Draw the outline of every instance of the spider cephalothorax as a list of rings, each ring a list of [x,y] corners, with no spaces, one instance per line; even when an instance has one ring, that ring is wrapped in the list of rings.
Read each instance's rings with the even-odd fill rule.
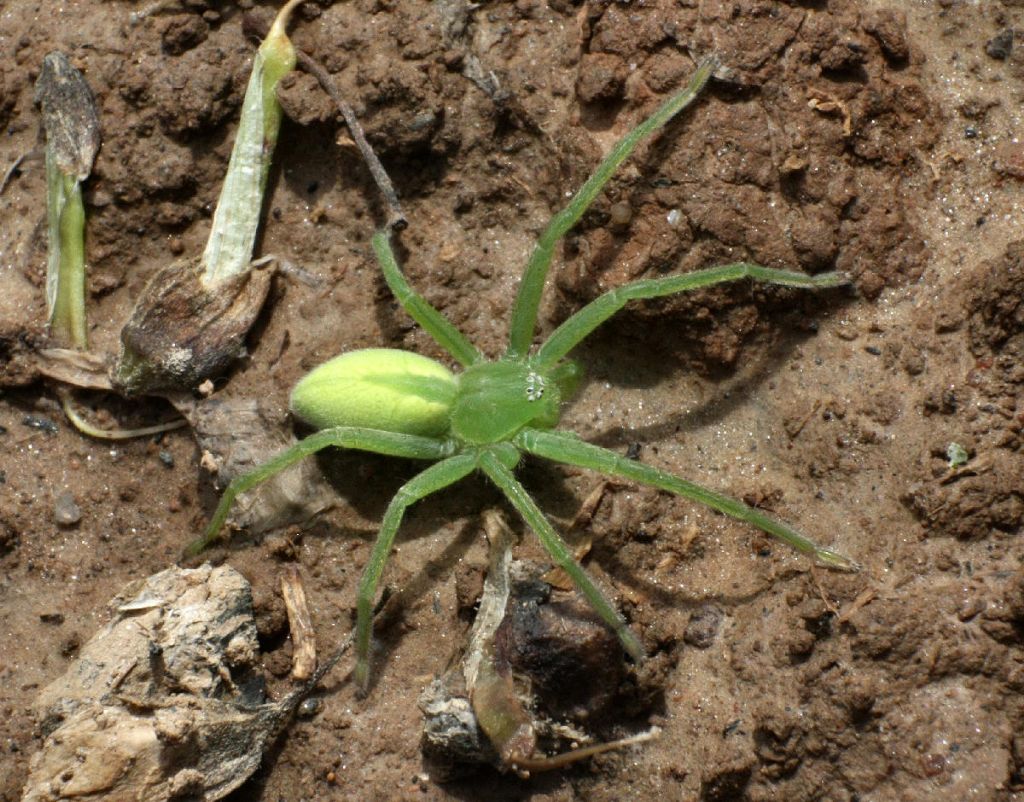
[[[623,138],[540,237],[523,276],[511,315],[509,348],[499,360],[489,361],[447,320],[408,285],[395,259],[386,230],[374,235],[373,246],[389,287],[407,312],[462,366],[456,373],[433,359],[393,349],[365,349],[338,356],[310,372],[294,389],[290,403],[294,414],[319,430],[229,486],[205,534],[192,550],[201,549],[219,534],[235,497],[304,457],[331,445],[436,462],[403,485],[389,504],[360,583],[357,602],[356,679],[363,688],[368,683],[372,608],[377,586],[404,512],[410,505],[478,470],[486,474],[504,493],[556,563],[564,569],[635,660],[643,659],[643,646],[610,601],[597,588],[512,471],[524,452],[648,485],[691,499],[759,528],[832,567],[853,569],[856,564],[834,551],[818,546],[786,524],[729,497],[584,441],[572,433],[556,430],[562,404],[572,395],[580,379],[580,369],[567,355],[591,332],[631,300],[654,298],[742,278],[802,288],[826,288],[845,283],[836,273],[811,276],[741,262],[668,277],[636,281],[606,293],[568,318],[536,350],[531,349],[540,299],[556,242],[576,223],[617,168],[643,138],[655,131],[691,102],[710,77],[716,62],[705,60],[688,86]]]

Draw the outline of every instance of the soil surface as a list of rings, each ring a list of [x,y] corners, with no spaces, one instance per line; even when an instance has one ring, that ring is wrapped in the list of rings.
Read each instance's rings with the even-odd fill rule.
[[[742,283],[628,308],[577,350],[589,378],[561,423],[589,440],[747,500],[861,563],[856,575],[822,569],[758,532],[694,504],[628,483],[610,483],[575,538],[590,542],[587,570],[615,594],[652,658],[622,681],[653,690],[621,717],[592,724],[599,739],[661,726],[659,740],[527,780],[488,768],[446,782],[421,756],[419,694],[461,654],[487,553],[480,515],[503,501],[483,479],[472,478],[411,509],[384,577],[394,611],[379,629],[373,689],[359,699],[342,664],[234,799],[829,800],[1024,800],[1024,400],[1024,241],[1019,240],[1024,159],[1024,6],[1017,0],[648,0],[307,2],[292,27],[294,41],[332,72],[397,186],[409,223],[397,245],[408,278],[490,357],[502,353],[512,295],[538,232],[618,138],[686,80],[700,56],[715,52],[726,66],[699,101],[633,157],[560,247],[540,315],[541,336],[598,293],[631,280],[739,260],[849,275],[856,289],[815,294]],[[45,53],[60,48],[84,74],[97,97],[104,142],[86,190],[90,348],[111,357],[134,300],[157,269],[202,250],[227,160],[253,50],[243,18],[273,14],[267,3],[8,0],[0,11],[0,169],[9,174],[0,199],[0,801],[18,799],[41,735],[30,704],[110,615],[105,603],[128,582],[167,568],[207,522],[218,494],[190,430],[116,444],[91,440],[70,427],[33,357],[45,344],[45,177],[32,89]],[[297,71],[280,91],[286,111],[259,252],[286,258],[242,360],[215,385],[215,398],[240,405],[257,400],[270,423],[285,421],[289,388],[309,369],[343,350],[384,345],[447,359],[389,296],[368,245],[385,212],[369,175],[315,79]],[[278,583],[287,563],[299,564],[323,654],[352,628],[356,585],[385,505],[416,466],[382,457],[338,454],[318,460],[332,484],[334,507],[306,524],[233,539],[207,556],[233,566],[252,582],[267,685],[276,697],[290,690],[291,645]],[[555,522],[567,529],[600,477],[527,460],[519,475]],[[82,394],[77,403],[99,423],[135,425],[173,416],[165,401]],[[544,560],[534,536],[524,531],[518,555]]]

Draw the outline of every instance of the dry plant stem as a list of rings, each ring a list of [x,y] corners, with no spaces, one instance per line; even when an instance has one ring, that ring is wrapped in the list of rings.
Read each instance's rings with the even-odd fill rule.
[[[407,226],[407,222],[395,189],[386,171],[370,145],[354,111],[344,98],[330,74],[319,62],[306,52],[295,49],[297,63],[307,72],[315,77],[322,88],[334,102],[346,125],[378,188],[383,195],[388,208],[388,216],[386,227],[393,230],[402,230]]]
[[[93,438],[113,441],[131,439],[163,433],[185,427],[188,423],[184,418],[177,420],[151,426],[128,429],[103,429],[95,426],[82,417],[74,407],[70,391],[66,388],[60,388],[58,392],[61,400],[62,408],[67,418],[79,432]]]
[[[276,87],[281,78],[294,68],[296,61],[295,50],[285,31],[292,11],[304,0],[290,0],[280,11],[255,56],[233,150],[212,223],[211,232],[202,257],[204,286],[212,288],[229,277],[248,271],[259,227],[264,192],[281,123],[282,111],[276,97]]]
[[[330,75],[322,65],[303,51],[297,50],[298,63],[316,78],[326,93],[332,98],[345,121],[346,125],[372,176],[383,196],[388,207],[387,229],[400,230],[406,227],[407,222],[393,185],[384,168],[366,138],[363,130],[354,112],[342,95]]]
[[[522,770],[520,774],[526,776],[530,774],[561,769],[596,755],[637,745],[657,738],[662,733],[659,727],[653,727],[647,731],[620,739],[579,748],[548,757],[534,757],[517,759],[513,767]]]

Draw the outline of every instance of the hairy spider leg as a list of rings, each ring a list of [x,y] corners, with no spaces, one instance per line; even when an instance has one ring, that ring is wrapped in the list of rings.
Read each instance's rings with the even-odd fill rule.
[[[497,459],[489,452],[484,451],[480,458],[480,467],[503,492],[538,538],[555,563],[567,573],[577,588],[585,597],[607,625],[615,632],[623,647],[635,662],[640,663],[645,655],[642,644],[613,605],[599,589],[575,559],[568,547],[522,485],[514,476],[511,469]]]
[[[356,651],[355,682],[361,692],[365,692],[369,684],[370,668],[370,646],[372,631],[372,612],[378,584],[387,561],[398,529],[406,509],[415,502],[460,480],[469,474],[477,467],[478,457],[476,453],[466,453],[450,457],[429,467],[404,484],[397,492],[387,507],[370,557],[365,567],[359,584],[357,601]]]
[[[472,343],[445,317],[411,287],[405,278],[398,264],[390,244],[390,233],[387,228],[377,232],[372,239],[372,246],[382,269],[385,280],[397,300],[413,319],[445,350],[464,367],[483,361],[483,357]]]
[[[752,525],[771,535],[802,553],[810,555],[829,567],[854,572],[860,568],[855,562],[835,551],[816,544],[787,525],[737,500],[644,464],[623,457],[611,451],[560,432],[525,429],[516,435],[513,442],[527,452],[553,461],[593,470],[648,485],[703,504],[738,520]]]
[[[704,269],[681,275],[663,278],[641,280],[626,284],[607,292],[585,306],[562,323],[539,348],[533,363],[541,370],[550,370],[598,326],[624,307],[631,300],[653,299],[731,281],[748,278],[764,283],[803,288],[822,289],[845,285],[849,281],[839,273],[832,272],[811,276],[791,271],[768,268],[754,264],[741,262]]]
[[[454,446],[445,441],[381,430],[352,427],[334,427],[313,433],[251,471],[233,480],[223,494],[216,510],[204,534],[186,547],[186,556],[197,555],[210,545],[218,536],[238,495],[258,485],[304,458],[330,446],[334,446],[412,459],[435,460],[443,459],[452,455]]]
[[[667,123],[694,100],[706,84],[718,63],[712,56],[702,61],[687,86],[680,92],[670,98],[649,117],[625,135],[614,147],[574,196],[566,207],[555,215],[535,245],[519,287],[511,318],[508,357],[526,357],[532,343],[540,301],[556,244],[579,220],[624,160],[628,158],[642,141]]]

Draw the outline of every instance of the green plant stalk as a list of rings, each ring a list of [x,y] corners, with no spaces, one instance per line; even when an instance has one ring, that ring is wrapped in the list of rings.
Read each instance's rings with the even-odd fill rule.
[[[49,239],[47,277],[47,299],[50,315],[50,325],[53,335],[81,350],[88,349],[85,308],[85,279],[86,273],[84,243],[85,214],[80,183],[75,176],[65,174],[58,165],[55,156],[48,147],[46,158]]]
[[[204,286],[211,288],[232,276],[248,272],[259,226],[263,196],[280,127],[282,111],[276,97],[276,85],[296,64],[296,51],[285,31],[291,12],[304,0],[290,0],[280,11],[254,58],[253,67],[245,95],[238,129],[228,169],[214,215],[211,232],[202,258]]]

